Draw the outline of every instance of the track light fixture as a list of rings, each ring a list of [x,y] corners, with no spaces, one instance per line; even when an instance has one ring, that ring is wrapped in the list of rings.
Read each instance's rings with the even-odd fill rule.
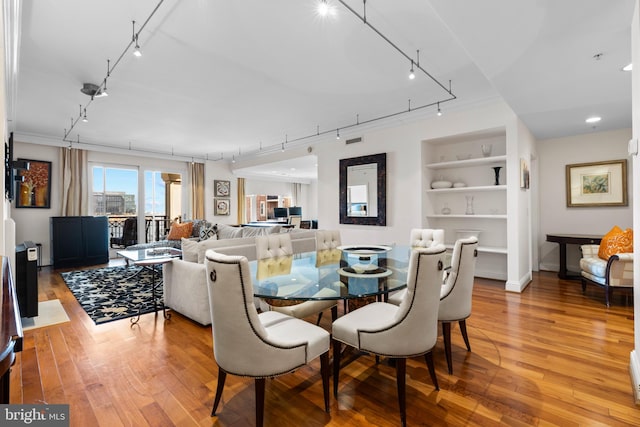
[[[321,0],[318,4],[317,11],[320,16],[327,16],[329,13],[329,6],[327,2],[327,0]]]
[[[442,116],[442,112],[440,108],[440,102],[438,102],[437,105],[437,116]]]
[[[340,140],[340,133],[338,128],[336,131],[336,139],[339,140]]]
[[[88,122],[87,116],[86,113],[86,107],[84,110],[84,113],[82,121],[86,123],[87,122]]]
[[[142,52],[140,51],[140,47],[138,43],[138,35],[135,31],[135,21],[136,20],[132,21],[133,31],[132,40],[135,44],[133,55],[138,58],[142,56]]]
[[[416,79],[415,78],[414,67],[414,63],[412,59],[411,61],[411,66],[409,76],[408,76],[410,80]]]

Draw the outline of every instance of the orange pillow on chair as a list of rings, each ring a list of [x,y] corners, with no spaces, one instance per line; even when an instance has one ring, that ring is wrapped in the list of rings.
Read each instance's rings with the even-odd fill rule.
[[[613,255],[620,253],[633,253],[633,233],[632,229],[623,230],[617,226],[614,226],[602,239],[599,247],[598,256],[603,259],[608,260]]]
[[[170,231],[167,237],[167,240],[179,240],[182,238],[187,238],[191,237],[192,232],[193,228],[193,222],[187,222],[185,223],[173,223],[171,226]]]

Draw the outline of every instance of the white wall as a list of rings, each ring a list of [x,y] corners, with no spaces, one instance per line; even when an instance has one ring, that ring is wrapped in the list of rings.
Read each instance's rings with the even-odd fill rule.
[[[628,159],[627,143],[631,136],[631,128],[606,132],[595,132],[563,138],[538,141],[536,146],[538,157],[539,175],[538,179],[539,189],[539,203],[540,219],[538,236],[541,270],[559,271],[559,244],[546,242],[546,234],[558,233],[571,234],[604,234],[615,225],[625,228],[632,227],[633,197],[632,162],[628,161],[628,185],[629,205],[625,207],[566,207],[566,190],[565,165],[571,164],[623,159]],[[579,261],[580,255],[578,245],[567,245],[568,268],[573,271],[579,271]]]
[[[327,142],[314,148],[318,158],[318,217],[321,229],[339,229],[344,243],[387,243],[406,244],[411,228],[426,226],[426,211],[423,205],[423,184],[422,179],[424,165],[422,161],[421,144],[423,140],[438,138],[485,129],[505,127],[507,122],[515,126],[515,115],[503,102],[496,102],[474,109],[461,112],[452,112],[439,117],[435,116],[386,129],[363,132],[363,142],[347,145],[342,141]],[[350,225],[339,224],[339,179],[338,172],[340,159],[374,154],[387,152],[387,223],[386,227]]]

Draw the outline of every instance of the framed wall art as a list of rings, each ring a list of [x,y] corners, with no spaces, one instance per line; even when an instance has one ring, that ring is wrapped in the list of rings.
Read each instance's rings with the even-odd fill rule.
[[[528,163],[526,159],[522,158],[520,160],[520,188],[525,189],[529,189],[530,187],[530,172]]]
[[[214,200],[214,215],[230,215],[230,199],[216,198]]]
[[[591,207],[614,206],[628,206],[627,187],[627,159],[618,160],[576,164],[566,165],[566,202],[568,207]]]
[[[215,197],[229,197],[230,195],[230,181],[226,180],[214,180]]]
[[[18,170],[16,173],[21,181],[16,182],[16,208],[50,208],[51,182],[51,162],[25,159],[17,159],[20,161],[29,162],[29,170]]]

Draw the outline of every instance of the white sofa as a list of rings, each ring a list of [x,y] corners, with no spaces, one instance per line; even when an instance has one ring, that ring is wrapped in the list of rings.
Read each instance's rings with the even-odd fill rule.
[[[183,258],[174,260],[163,265],[163,272],[164,302],[167,307],[203,325],[211,324],[206,277],[206,271],[204,263],[206,250],[211,249],[227,255],[243,255],[250,261],[256,259],[255,236],[250,237],[214,239],[203,240],[199,242],[183,239],[182,244]],[[291,230],[293,253],[298,253],[316,251],[315,230]]]

